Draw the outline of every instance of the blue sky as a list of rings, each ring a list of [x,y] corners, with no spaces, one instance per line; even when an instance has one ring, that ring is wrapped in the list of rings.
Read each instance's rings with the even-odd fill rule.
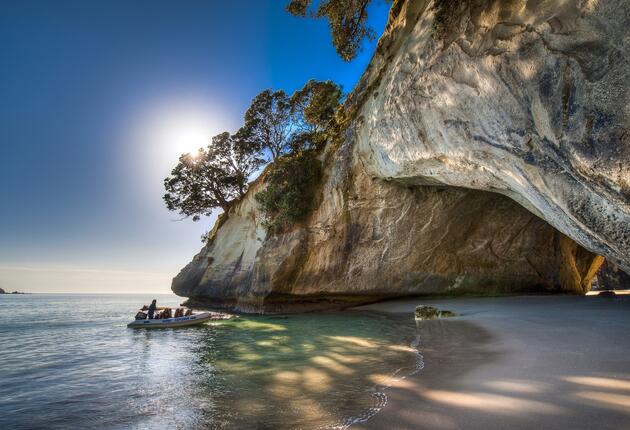
[[[284,12],[282,0],[208,1],[35,1],[0,1],[0,184],[0,287],[13,290],[64,292],[168,292],[172,276],[201,248],[200,235],[212,227],[214,216],[195,223],[167,211],[162,203],[162,181],[177,160],[178,154],[203,145],[216,133],[236,130],[251,99],[265,87],[294,91],[310,78],[334,80],[350,91],[370,59],[375,43],[368,43],[359,58],[347,64],[334,53],[326,22],[295,18]],[[371,7],[371,24],[380,35],[385,24],[388,7],[382,0],[376,0]]]

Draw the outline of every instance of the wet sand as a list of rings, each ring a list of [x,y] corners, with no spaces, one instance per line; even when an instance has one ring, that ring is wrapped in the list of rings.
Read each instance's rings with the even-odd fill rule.
[[[421,343],[419,347],[425,362],[424,371],[399,382],[387,390],[388,404],[382,411],[367,422],[351,427],[361,429],[630,429],[630,295],[612,297],[534,296],[501,298],[413,299],[382,303],[360,307],[383,312],[412,313],[417,304],[427,304],[457,312],[460,317],[420,323]]]

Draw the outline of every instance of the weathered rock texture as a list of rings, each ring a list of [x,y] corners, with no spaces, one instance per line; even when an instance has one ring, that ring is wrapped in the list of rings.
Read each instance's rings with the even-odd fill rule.
[[[486,190],[506,194],[584,246],[630,270],[630,103],[628,90],[630,75],[630,2],[626,0],[588,1],[531,0],[461,1],[439,0],[437,4],[455,4],[446,14],[450,17],[445,40],[433,38],[435,2],[416,1],[407,3],[396,19],[390,34],[382,43],[383,54],[375,58],[363,82],[372,94],[360,110],[365,122],[359,127],[358,151],[370,175],[418,184],[441,184]]]
[[[620,270],[616,264],[606,261],[603,265],[601,269],[597,274],[598,288],[600,289],[608,289],[612,290],[619,289],[630,289],[630,275]]]
[[[345,106],[352,119],[340,144],[330,144],[323,155],[325,173],[316,208],[306,221],[289,232],[268,238],[253,197],[265,184],[260,180],[218,225],[210,242],[173,281],[173,291],[195,302],[252,311],[297,309],[421,293],[488,293],[542,290],[585,292],[605,256],[626,270],[630,269],[630,168],[630,108],[628,104],[630,4],[629,0],[587,1],[420,1],[396,1],[388,28],[367,71]],[[452,3],[456,6],[444,16],[442,7]]]

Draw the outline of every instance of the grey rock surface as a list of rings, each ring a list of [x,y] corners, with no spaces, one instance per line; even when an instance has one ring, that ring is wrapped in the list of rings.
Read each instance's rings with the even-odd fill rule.
[[[398,4],[368,69],[345,105],[352,118],[340,145],[330,144],[322,156],[325,169],[316,207],[307,220],[284,234],[269,237],[261,225],[261,216],[253,195],[265,186],[259,180],[221,222],[209,243],[173,281],[173,291],[199,305],[261,312],[326,308],[413,294],[507,293],[529,291],[586,292],[604,256],[626,271],[630,268],[630,106],[628,101],[630,4],[629,0],[439,1],[412,0]],[[456,3],[447,21],[434,21],[445,13],[441,6]]]
[[[628,92],[630,77],[630,3],[626,0],[594,1],[473,1],[443,2],[414,1],[406,3],[384,44],[386,53],[376,56],[362,84],[374,88],[359,112],[364,120],[358,130],[357,154],[371,176],[408,184],[442,184],[502,193],[512,198],[588,249],[604,256],[628,271],[630,267],[630,100]],[[440,3],[453,10],[441,11],[451,17],[442,37],[435,37],[435,16],[440,13]]]

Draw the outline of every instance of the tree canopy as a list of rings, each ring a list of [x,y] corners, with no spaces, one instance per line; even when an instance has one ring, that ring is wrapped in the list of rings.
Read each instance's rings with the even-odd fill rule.
[[[246,137],[242,129],[232,136],[229,132],[224,132],[212,138],[212,142],[207,149],[208,158],[213,161],[213,166],[225,173],[226,177],[232,178],[238,187],[240,197],[246,192],[246,185],[252,173],[253,173],[266,162],[260,154],[260,146]]]
[[[302,89],[296,91],[292,96],[290,100],[290,105],[299,129],[308,132],[324,130],[333,118],[336,111],[339,106],[342,95],[342,90],[338,85],[331,81],[321,81],[309,80]]]
[[[245,140],[253,146],[269,152],[270,161],[274,161],[283,155],[296,150],[319,145],[323,137],[322,132],[333,117],[342,97],[342,92],[340,87],[331,81],[321,81],[309,80],[302,89],[298,90],[290,97],[283,91],[264,90],[254,98],[244,117],[244,125],[238,133]]]
[[[268,176],[270,180],[270,189],[262,200],[270,218],[280,217],[282,225],[297,218],[297,213],[303,213],[308,206],[307,201],[297,202],[301,194],[307,198],[308,190],[318,171],[315,165],[320,162],[309,152],[323,146],[327,138],[327,129],[335,114],[342,96],[341,88],[330,80],[324,82],[311,80],[290,97],[283,91],[264,90],[254,98],[244,117],[244,125],[234,134],[225,132],[213,137],[210,145],[194,154],[183,154],[169,176],[164,181],[165,191],[164,200],[168,209],[198,221],[202,215],[209,215],[213,209],[220,208],[226,213],[234,200],[246,194],[249,177],[266,162],[272,163]]]
[[[254,195],[266,217],[263,224],[271,233],[279,232],[303,218],[310,210],[313,204],[315,188],[321,178],[321,164],[312,151],[300,151],[280,158],[270,168],[265,178],[267,185],[265,189]]]
[[[286,11],[295,16],[304,17],[310,16],[315,19],[327,19],[332,37],[332,41],[337,52],[344,61],[352,61],[360,50],[364,39],[372,40],[376,37],[374,30],[367,26],[368,16],[367,9],[372,0],[290,0],[286,6]]]
[[[272,161],[276,159],[288,150],[289,137],[292,131],[292,115],[289,96],[282,90],[274,91],[267,89],[258,94],[253,100],[244,117],[244,125],[239,132],[254,145],[270,152]]]
[[[164,181],[165,191],[164,200],[168,209],[172,211],[177,211],[184,216],[192,216],[195,221],[199,220],[201,215],[210,215],[213,208],[220,208],[227,212],[233,199],[244,196],[249,176],[265,162],[259,155],[257,147],[239,136],[224,132],[212,138],[212,143],[206,148],[200,148],[197,154],[183,154],[169,176]]]

